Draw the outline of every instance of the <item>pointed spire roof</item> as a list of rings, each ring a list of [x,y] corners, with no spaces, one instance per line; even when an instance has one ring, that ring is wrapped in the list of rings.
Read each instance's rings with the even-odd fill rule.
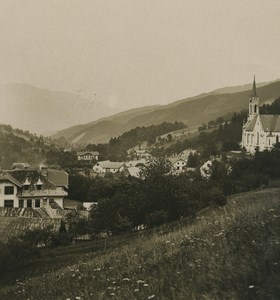
[[[36,184],[37,185],[43,185],[43,184],[40,177],[39,178]]]
[[[22,184],[26,186],[28,185],[32,185],[31,184],[29,177],[26,177],[25,182]]]
[[[252,97],[257,97],[256,90],[255,76],[254,74],[253,88],[252,93]]]

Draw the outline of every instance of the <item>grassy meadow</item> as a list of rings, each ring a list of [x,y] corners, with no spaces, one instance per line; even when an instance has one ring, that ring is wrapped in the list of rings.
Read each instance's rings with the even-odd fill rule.
[[[182,227],[167,234],[157,234],[139,239],[116,249],[109,249],[104,253],[96,253],[80,255],[75,262],[67,263],[59,267],[55,268],[50,260],[48,272],[44,269],[26,278],[19,278],[14,284],[0,288],[0,299],[179,299],[280,299],[280,188],[275,188],[237,195],[228,199],[228,204],[222,208],[214,207],[199,214],[191,225]]]

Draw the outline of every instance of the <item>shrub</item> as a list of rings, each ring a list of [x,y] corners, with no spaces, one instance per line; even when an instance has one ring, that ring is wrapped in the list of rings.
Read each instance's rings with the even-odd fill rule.
[[[162,210],[157,210],[153,212],[146,215],[146,221],[145,223],[148,228],[151,228],[155,226],[158,226],[167,222],[168,218],[168,214],[166,211]]]

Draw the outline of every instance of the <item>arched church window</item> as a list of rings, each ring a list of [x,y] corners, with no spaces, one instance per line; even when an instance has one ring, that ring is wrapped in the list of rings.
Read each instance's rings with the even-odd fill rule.
[[[257,113],[257,105],[254,105],[254,113]]]
[[[277,134],[276,139],[276,143],[279,143],[279,136]]]

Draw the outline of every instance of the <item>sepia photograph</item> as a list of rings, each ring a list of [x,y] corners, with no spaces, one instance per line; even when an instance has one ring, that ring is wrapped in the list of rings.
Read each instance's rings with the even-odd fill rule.
[[[280,300],[280,12],[280,2],[275,0],[13,0],[0,0],[0,300],[7,300],[151,300]]]

